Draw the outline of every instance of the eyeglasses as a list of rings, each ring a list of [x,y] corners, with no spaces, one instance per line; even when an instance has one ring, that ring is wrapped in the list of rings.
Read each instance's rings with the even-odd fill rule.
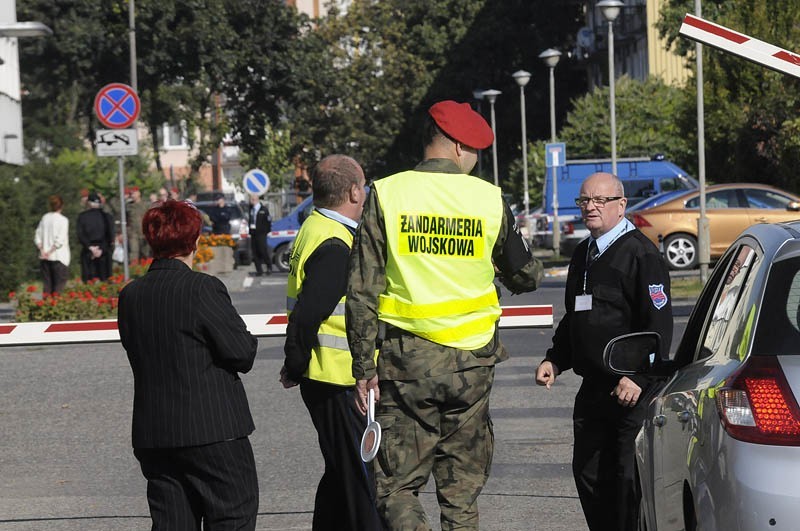
[[[589,201],[592,201],[596,207],[603,208],[608,202],[613,201],[619,200],[623,198],[623,196],[599,196],[591,197],[581,196],[575,199],[576,206],[583,207],[588,206]]]

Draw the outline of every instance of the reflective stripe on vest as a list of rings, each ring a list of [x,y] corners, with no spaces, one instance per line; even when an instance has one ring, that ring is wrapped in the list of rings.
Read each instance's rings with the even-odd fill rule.
[[[329,317],[321,323],[317,336],[319,344],[312,349],[311,358],[305,376],[313,380],[344,386],[352,386],[356,382],[352,376],[352,357],[349,351],[345,330],[344,310],[346,297],[342,297]],[[287,285],[287,315],[292,313],[305,278],[304,266],[306,261],[322,243],[332,238],[338,238],[351,248],[353,239],[351,232],[339,222],[326,217],[315,210],[304,222],[294,243],[290,260],[290,269]]]
[[[387,245],[386,288],[379,300],[379,319],[402,329],[443,345],[469,350],[480,348],[491,340],[500,311],[494,279],[492,253],[502,222],[504,209],[500,189],[478,178],[462,174],[430,173],[411,170],[376,181],[374,185],[384,218]]]

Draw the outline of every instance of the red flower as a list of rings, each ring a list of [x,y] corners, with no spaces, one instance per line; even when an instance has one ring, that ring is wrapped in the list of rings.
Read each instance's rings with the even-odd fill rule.
[[[38,300],[37,302],[36,300],[36,304],[39,308],[40,307],[44,305],[44,301],[42,300]]]
[[[29,294],[30,293],[37,291],[37,290],[36,286],[32,285],[31,285],[26,288],[26,290]]]
[[[14,291],[10,291],[7,298],[12,299],[16,297],[16,292]]]

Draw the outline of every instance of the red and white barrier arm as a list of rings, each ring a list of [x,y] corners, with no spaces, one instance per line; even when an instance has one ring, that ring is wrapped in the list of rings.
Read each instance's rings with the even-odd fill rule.
[[[758,64],[800,78],[800,55],[790,51],[782,49],[767,43],[687,13],[679,30],[681,35],[699,42],[739,56]]]
[[[17,323],[0,324],[0,346],[25,346],[55,344],[114,342],[120,341],[116,319],[107,320],[47,322]],[[553,309],[551,305],[531,305],[527,306],[503,306],[499,326],[504,329],[517,328],[553,328]],[[285,335],[287,320],[286,314],[250,314],[241,316],[249,331],[257,337],[279,337]]]

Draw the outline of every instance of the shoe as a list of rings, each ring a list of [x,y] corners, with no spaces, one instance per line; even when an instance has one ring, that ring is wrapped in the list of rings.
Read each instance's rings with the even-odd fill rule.
[[[272,270],[270,269],[268,269],[266,273],[267,275],[271,275],[272,274]]]
[[[256,272],[254,276],[259,277],[263,276],[263,273],[261,272]]]

